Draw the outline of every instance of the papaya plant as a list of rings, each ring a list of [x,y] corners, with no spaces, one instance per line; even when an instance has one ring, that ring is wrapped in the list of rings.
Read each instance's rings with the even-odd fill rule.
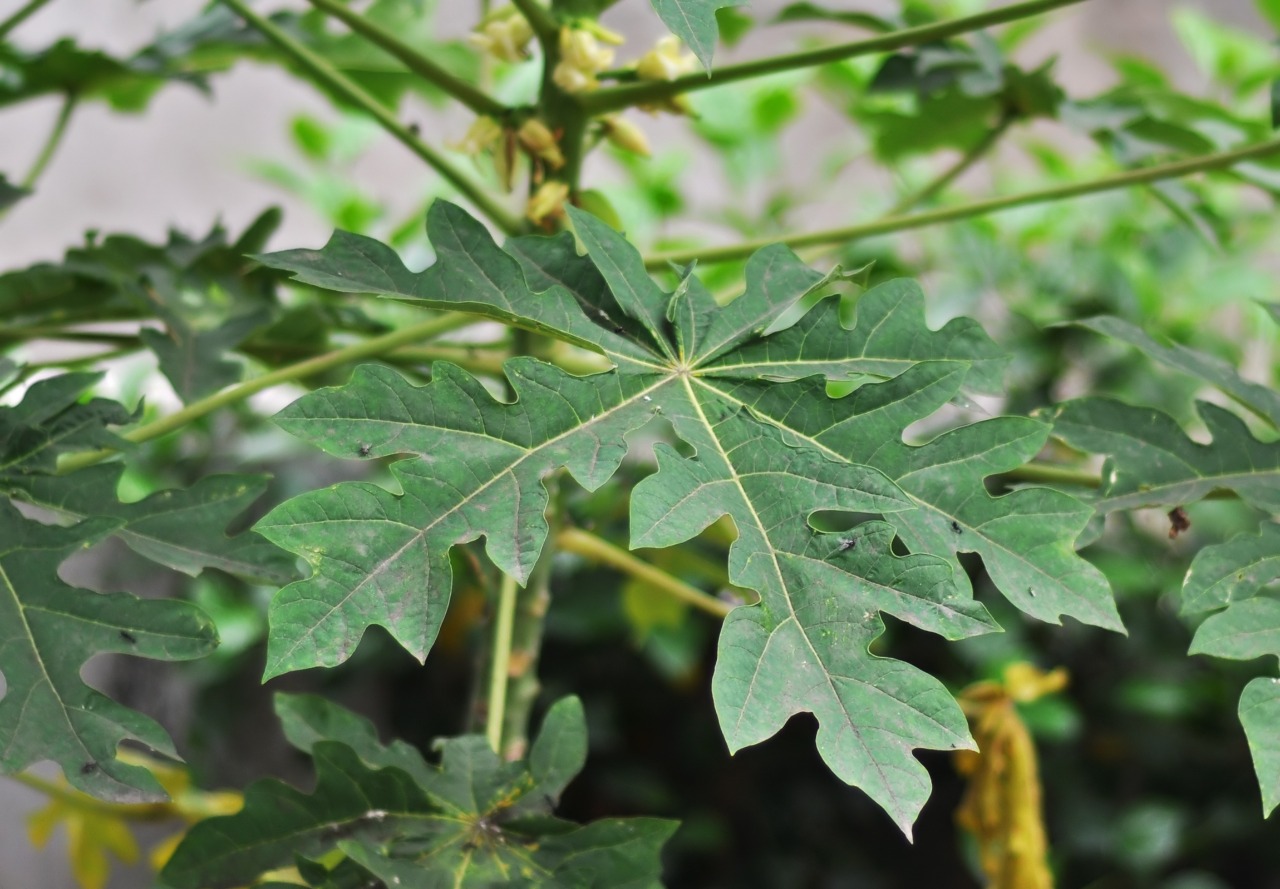
[[[849,4],[792,3],[770,13],[722,0],[651,0],[666,36],[633,53],[609,0],[528,0],[467,6],[468,40],[448,40],[426,0],[310,0],[307,12],[222,0],[125,57],[65,39],[40,48],[21,43],[22,25],[52,0],[30,0],[0,22],[0,107],[55,98],[60,110],[29,172],[0,179],[0,223],[16,224],[85,102],[139,114],[162,89],[193,87],[216,95],[218,75],[247,61],[277,65],[331,99],[344,122],[292,121],[302,160],[257,162],[253,169],[338,226],[321,248],[272,244],[281,212],[268,208],[240,234],[90,235],[61,258],[0,274],[0,772],[51,799],[29,822],[36,843],[65,825],[75,880],[92,889],[140,853],[132,822],[173,820],[173,834],[151,851],[157,887],[650,887],[662,885],[1054,885],[1262,885],[1263,846],[1215,875],[1206,843],[1181,845],[1197,802],[1172,803],[1106,710],[1215,734],[1167,766],[1188,773],[1208,759],[1232,783],[1252,764],[1265,818],[1280,802],[1280,678],[1219,662],[1279,655],[1280,398],[1273,389],[1274,281],[1260,269],[1276,238],[1278,63],[1266,40],[1188,11],[1173,20],[1209,88],[1185,93],[1150,60],[1119,54],[1113,89],[1081,97],[1027,38],[1086,0],[1024,0],[1010,4],[906,0],[884,15]],[[859,857],[756,861],[725,785],[695,807],[697,788],[755,755],[760,774],[806,758],[823,769],[783,790],[763,777],[747,808],[804,809],[785,795],[805,785],[869,836],[948,850],[884,872]],[[400,143],[433,174],[420,211],[396,220],[346,170],[376,132]],[[148,679],[165,674],[198,703],[185,727],[83,672],[102,653]],[[241,717],[271,709],[290,753],[277,744],[276,769],[217,767]],[[776,144],[814,99],[840,111],[849,130],[797,160]],[[815,22],[820,34],[787,53],[721,60],[740,41]],[[711,156],[728,187],[697,208],[687,169],[692,152]],[[1084,789],[1112,773],[1142,776],[1128,813]],[[634,110],[675,117],[690,140],[655,150]],[[1261,836],[1255,796],[1247,821],[1226,804],[1202,836]],[[414,102],[471,117],[456,139],[410,117]],[[878,211],[830,229],[795,224],[836,203]],[[669,751],[661,769],[627,760],[628,733]],[[1102,840],[1080,827],[1101,812],[1117,826]],[[297,753],[314,769],[311,791],[298,790]],[[1274,31],[1280,4],[1259,0],[1256,10]],[[254,395],[288,393],[271,417]],[[988,195],[960,187],[987,170]],[[1097,673],[1121,661],[1123,682]]]

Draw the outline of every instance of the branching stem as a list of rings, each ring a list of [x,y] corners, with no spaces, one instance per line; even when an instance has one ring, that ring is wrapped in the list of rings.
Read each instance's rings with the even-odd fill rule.
[[[642,560],[598,536],[577,528],[565,528],[556,537],[557,546],[561,549],[620,570],[664,593],[717,618],[725,618],[733,606],[690,585],[670,574]]]
[[[1055,9],[1081,3],[1085,0],[1028,0],[973,15],[895,31],[859,41],[718,67],[709,73],[699,71],[670,80],[628,84],[595,91],[580,98],[581,107],[593,115],[615,111],[641,104],[657,103],[685,93],[781,72],[812,67],[857,57],[936,42],[962,34],[1046,13]]]
[[[706,264],[744,259],[762,247],[779,242],[795,247],[823,244],[849,243],[860,239],[986,215],[1012,208],[1069,199],[1208,171],[1224,169],[1240,162],[1280,153],[1280,137],[1233,150],[1219,152],[1115,174],[1084,182],[1026,192],[1015,195],[993,198],[915,214],[897,215],[851,226],[756,240],[719,248],[707,248],[672,251],[646,257],[645,264],[650,270],[665,269],[669,263],[683,264],[696,260]]]
[[[227,406],[244,400],[256,393],[281,384],[299,380],[357,360],[376,357],[401,346],[426,339],[474,323],[472,316],[451,313],[411,325],[389,333],[284,367],[226,389],[194,402],[173,414],[142,425],[121,435],[127,441],[138,444],[177,430],[199,418]],[[59,473],[64,474],[98,463],[116,453],[110,449],[68,455],[59,464]]]
[[[425,143],[407,126],[399,121],[392,112],[329,63],[271,22],[256,13],[242,0],[221,0],[290,57],[318,83],[370,115],[389,133],[435,170],[506,234],[515,234],[523,230],[523,223],[478,183],[465,174],[440,152]]]
[[[437,63],[402,41],[393,33],[335,0],[308,0],[312,6],[341,21],[352,30],[397,59],[415,74],[434,85],[476,113],[500,119],[509,113],[509,108],[469,83],[457,77]]]

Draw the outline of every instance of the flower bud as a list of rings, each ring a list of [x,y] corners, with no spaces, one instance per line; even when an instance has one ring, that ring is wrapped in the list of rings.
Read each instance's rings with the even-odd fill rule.
[[[596,89],[599,84],[595,75],[612,64],[615,56],[614,50],[601,47],[595,34],[590,30],[574,27],[565,27],[560,30],[560,60],[553,72],[553,80],[564,92],[575,93]]]
[[[696,58],[690,53],[682,53],[680,39],[672,35],[667,35],[660,39],[655,46],[638,61],[635,68],[637,77],[642,80],[673,80],[682,75],[693,72],[697,67]]]
[[[526,19],[513,9],[509,14],[491,17],[482,23],[477,31],[473,32],[468,39],[470,43],[482,52],[486,52],[503,61],[514,62],[524,61],[529,58],[528,44],[534,35],[532,29]]]
[[[569,196],[569,184],[559,181],[547,181],[541,185],[528,201],[526,208],[526,217],[536,224],[540,225],[559,218],[565,214],[565,203]]]
[[[609,115],[600,119],[606,138],[611,142],[624,150],[646,157],[651,155],[650,145],[643,131],[637,126],[619,115]]]
[[[517,136],[522,146],[529,152],[545,161],[554,169],[559,169],[564,165],[565,161],[557,140],[551,131],[539,118],[529,118],[521,126],[517,132]]]
[[[493,146],[502,136],[502,127],[492,118],[485,116],[480,116],[475,119],[462,139],[450,144],[451,148],[469,155],[477,155]]]

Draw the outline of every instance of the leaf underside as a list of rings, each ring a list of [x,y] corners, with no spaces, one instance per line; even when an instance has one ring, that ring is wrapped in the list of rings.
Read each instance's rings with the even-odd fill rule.
[[[729,580],[760,592],[760,605],[733,611],[724,627],[713,688],[722,729],[733,750],[767,739],[795,713],[812,712],[820,719],[818,746],[836,774],[870,793],[906,831],[927,796],[929,779],[911,754],[915,748],[956,749],[972,745],[960,708],[935,679],[905,663],[870,655],[867,647],[882,632],[881,611],[953,640],[997,629],[956,560],[960,552],[979,552],[1001,592],[1029,614],[1055,623],[1064,614],[1103,627],[1122,628],[1104,578],[1074,553],[1072,543],[1092,514],[1087,504],[1043,488],[990,496],[984,479],[1030,460],[1048,437],[1048,425],[1027,419],[999,418],[955,429],[919,446],[902,441],[903,429],[954,400],[971,374],[981,389],[998,388],[999,352],[973,322],[959,319],[934,332],[923,323],[923,296],[912,282],[893,281],[859,297],[853,327],[842,325],[836,300],[824,300],[792,326],[769,334],[769,326],[823,279],[782,246],[765,248],[748,261],[745,293],[722,309],[694,276],[668,295],[647,276],[640,255],[623,238],[587,214],[572,214],[586,257],[576,257],[567,238],[519,238],[502,250],[462,210],[437,202],[427,224],[438,262],[422,273],[410,273],[388,247],[340,232],[321,251],[292,251],[260,258],[308,283],[474,312],[594,349],[615,363],[612,371],[579,378],[529,357],[505,365],[514,400],[501,403],[464,370],[437,361],[430,384],[418,389],[387,368],[360,367],[349,385],[308,394],[278,415],[279,425],[334,455],[351,459],[405,456],[391,467],[403,494],[360,483],[305,494],[276,508],[256,526],[259,533],[310,562],[311,576],[282,590],[272,607],[267,675],[345,660],[369,624],[380,624],[419,659],[431,648],[450,594],[448,548],[481,537],[494,564],[523,583],[547,537],[545,478],[563,469],[590,491],[610,479],[628,450],[626,436],[660,415],[694,453],[689,458],[659,444],[657,471],[636,486],[631,503],[632,546],[674,546],[727,514],[739,532],[729,556]],[[815,532],[809,516],[823,510],[881,516],[842,536]],[[827,396],[826,380],[869,380],[844,399]],[[912,554],[893,553],[895,536]]]

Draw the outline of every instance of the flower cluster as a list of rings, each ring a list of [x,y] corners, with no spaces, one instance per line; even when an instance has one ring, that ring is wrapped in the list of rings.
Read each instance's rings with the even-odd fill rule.
[[[615,55],[614,49],[603,47],[602,42],[615,45],[622,44],[621,36],[592,22],[589,27],[565,27],[560,32],[560,59],[553,72],[553,81],[565,92],[578,93],[596,89],[600,85],[596,75],[612,65]]]
[[[503,61],[512,62],[524,61],[530,57],[528,45],[534,34],[527,20],[514,7],[507,7],[486,17],[477,30],[470,35],[469,42],[481,51],[486,52]]]

